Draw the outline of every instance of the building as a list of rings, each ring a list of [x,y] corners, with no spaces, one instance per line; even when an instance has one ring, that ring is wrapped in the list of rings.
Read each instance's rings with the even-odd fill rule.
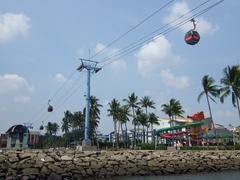
[[[103,142],[107,142],[105,141],[109,142],[109,135],[105,135],[103,134],[99,131],[97,131],[96,134],[97,140]]]
[[[240,144],[240,126],[233,128],[230,130],[233,134],[233,139],[235,144]]]
[[[213,129],[209,130],[206,134],[203,135],[203,138],[208,139],[215,139],[220,143],[227,143],[236,141],[234,139],[234,133],[230,131],[230,130],[226,128],[222,125],[218,124],[215,124],[215,130]],[[216,136],[215,134],[216,132]]]
[[[29,131],[29,130],[26,126],[22,125],[18,124],[20,125],[15,125],[9,128],[6,132],[6,146],[8,149],[15,148],[17,149],[20,148],[36,147],[40,142],[40,132],[34,131]]]
[[[33,146],[34,146],[40,143],[40,132],[38,131],[30,131],[29,134],[28,145]]]
[[[8,129],[6,133],[7,135],[7,148],[27,148],[28,146],[28,136],[29,132],[28,128],[22,125],[14,125]]]
[[[7,135],[5,134],[1,134],[0,137],[0,148],[6,148],[7,146]]]

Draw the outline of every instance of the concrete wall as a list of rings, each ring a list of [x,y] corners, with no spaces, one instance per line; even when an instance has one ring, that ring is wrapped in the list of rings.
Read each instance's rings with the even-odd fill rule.
[[[83,177],[98,177],[121,176],[144,175],[155,175],[178,174],[215,171],[232,170],[240,170],[240,151],[176,151],[172,152],[168,151],[112,151],[90,152],[82,152],[71,150],[26,150],[24,151],[8,151],[0,154],[0,179],[10,177],[16,178],[19,177],[23,179],[33,178],[44,179],[61,179],[65,177],[71,179],[72,177],[79,179]]]

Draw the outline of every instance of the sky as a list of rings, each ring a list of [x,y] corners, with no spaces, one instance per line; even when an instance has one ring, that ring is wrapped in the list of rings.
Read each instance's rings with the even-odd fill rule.
[[[170,0],[159,0],[144,1],[130,0],[115,1],[107,0],[103,1],[91,0],[48,0],[44,1],[40,0],[31,1],[27,0],[0,0],[0,125],[0,133],[5,132],[11,126],[15,124],[31,123],[36,131],[41,124],[45,125],[49,122],[57,122],[61,127],[61,121],[66,110],[73,112],[81,110],[85,107],[86,81],[86,72],[79,72],[75,69],[81,64],[79,57],[99,61],[101,66],[103,61],[126,46],[174,20],[205,1],[175,0],[121,39],[109,47],[107,45],[140,22],[168,2]],[[192,28],[191,21],[173,31],[142,45],[135,51],[123,57],[112,58],[97,74],[93,74],[91,80],[91,94],[97,97],[102,105],[100,122],[98,130],[106,134],[113,130],[112,118],[107,116],[108,104],[114,97],[124,104],[122,100],[133,92],[137,95],[139,99],[146,95],[151,97],[156,104],[156,110],[150,110],[162,118],[168,117],[161,110],[161,105],[169,102],[172,97],[180,101],[185,111],[185,116],[201,111],[207,116],[209,115],[206,99],[204,97],[198,104],[197,97],[202,90],[201,78],[207,74],[213,77],[219,86],[223,73],[223,69],[229,65],[235,65],[240,62],[239,47],[238,43],[240,39],[238,35],[240,31],[239,19],[240,15],[240,2],[236,0],[225,1],[201,16],[195,18],[197,25],[196,29],[201,35],[200,43],[191,47],[184,42],[184,34]],[[227,127],[231,124],[237,127],[240,123],[237,114],[237,109],[232,106],[231,97],[228,97],[222,105],[218,99],[216,103],[211,102],[213,117],[214,121]],[[52,113],[47,113],[47,105],[49,98],[54,108]],[[218,0],[211,0],[203,7],[207,7]],[[176,23],[169,23],[170,27],[175,27]]]

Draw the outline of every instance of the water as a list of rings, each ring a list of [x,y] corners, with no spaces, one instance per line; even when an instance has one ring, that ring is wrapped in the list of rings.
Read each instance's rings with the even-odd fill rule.
[[[201,173],[189,175],[177,175],[159,176],[144,176],[126,177],[116,177],[108,179],[109,180],[240,180],[240,171],[225,171],[225,172],[207,173]]]

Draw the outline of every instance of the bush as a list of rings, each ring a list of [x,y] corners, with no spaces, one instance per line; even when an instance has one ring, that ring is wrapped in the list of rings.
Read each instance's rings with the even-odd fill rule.
[[[112,146],[113,148],[112,143],[108,142],[99,142],[98,144],[100,149],[112,148]]]
[[[141,144],[137,145],[142,149],[140,150],[155,150],[155,145],[154,144],[150,144],[144,143],[146,144]],[[167,148],[167,146],[163,144],[159,144],[156,146],[156,150],[166,150]]]
[[[240,150],[240,144],[236,144],[235,146],[234,144],[234,149],[236,150]]]

